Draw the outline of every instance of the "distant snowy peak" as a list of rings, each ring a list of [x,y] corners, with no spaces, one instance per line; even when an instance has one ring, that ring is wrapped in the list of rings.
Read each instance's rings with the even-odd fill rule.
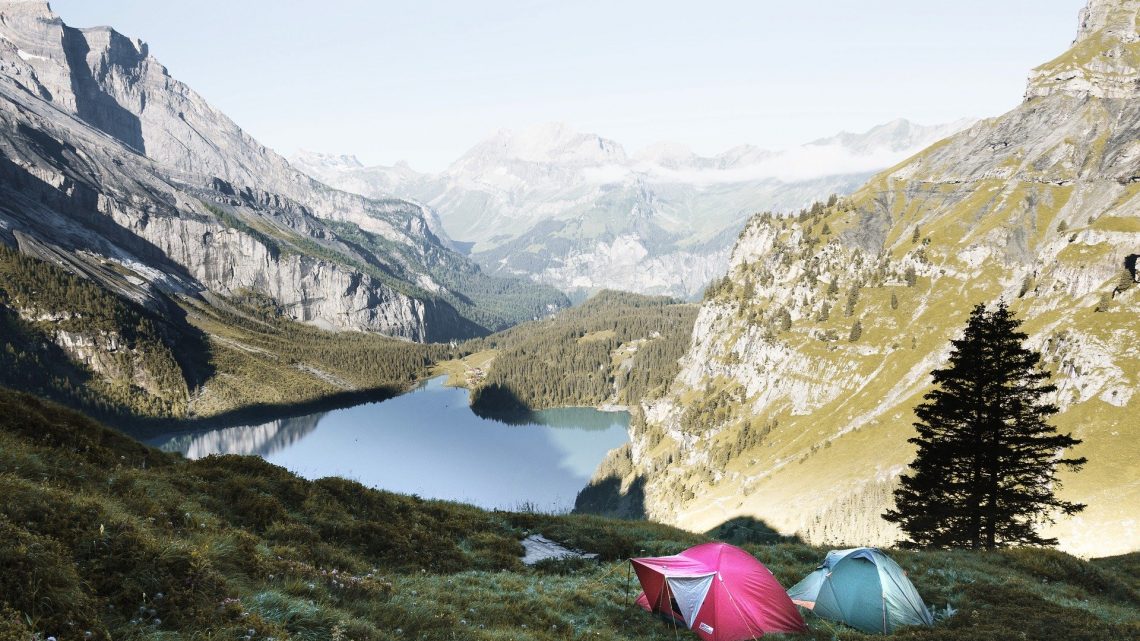
[[[858,155],[870,155],[884,152],[915,153],[931,144],[969,127],[978,120],[971,118],[964,118],[948,123],[929,126],[921,125],[901,118],[874,127],[863,133],[842,132],[834,136],[814,141],[805,146],[838,146]]]
[[[688,147],[679,143],[661,142],[649,146],[634,154],[633,159],[637,162],[668,167],[692,166],[699,157]]]
[[[305,150],[301,150],[290,160],[294,164],[310,168],[318,168],[333,171],[349,171],[363,168],[364,164],[354,155],[348,154],[330,154]]]
[[[427,175],[417,172],[405,162],[401,161],[392,166],[365,166],[355,155],[345,154],[329,154],[302,150],[289,159],[292,165],[310,176],[335,188],[371,197],[389,197],[414,198],[405,188],[409,185],[416,184],[426,179]]]
[[[544,190],[552,186],[545,183],[582,182],[592,184],[616,184],[634,182],[703,185],[740,183],[756,181],[799,182],[830,176],[870,173],[890,167],[934,142],[969,126],[974,120],[966,119],[935,126],[923,126],[901,118],[860,133],[842,133],[786,150],[770,150],[744,144],[714,156],[701,156],[685,145],[669,142],[656,143],[628,156],[620,144],[595,134],[577,132],[563,123],[550,123],[519,131],[502,130],[472,148],[446,170],[443,176],[471,187],[514,192],[534,188]]]
[[[593,134],[577,132],[564,123],[549,123],[518,131],[502,130],[477,145],[461,157],[448,169],[446,173],[465,173],[503,164],[522,163],[594,166],[627,162],[627,156],[620,144]]]
[[[753,165],[767,161],[776,156],[780,155],[780,151],[761,148],[753,145],[739,145],[717,155],[717,167],[722,168],[727,168]]]
[[[578,132],[563,123],[549,123],[517,131],[502,130],[471,148],[440,175],[422,174],[399,162],[394,166],[365,167],[355,156],[301,152],[292,159],[293,164],[315,177],[341,189],[372,195],[409,194],[403,187],[433,181],[493,192],[545,191],[574,184],[618,184],[629,183],[711,185],[768,181],[795,183],[827,177],[871,173],[890,167],[933,143],[973,125],[975,118],[926,127],[901,118],[858,133],[844,132],[788,149],[774,150],[743,144],[713,156],[701,156],[683,144],[668,142],[655,143],[629,156],[620,144],[595,134]]]

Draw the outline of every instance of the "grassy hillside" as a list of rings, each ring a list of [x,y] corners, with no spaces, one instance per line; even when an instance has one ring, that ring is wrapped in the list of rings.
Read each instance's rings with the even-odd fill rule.
[[[450,355],[447,346],[417,344],[376,335],[328,332],[289,320],[269,298],[252,294],[226,299],[211,296],[209,302],[187,297],[148,309],[53,264],[26,256],[0,244],[0,384],[50,398],[116,423],[212,417],[231,412],[317,401],[343,395],[362,394],[383,395],[401,391],[427,373],[429,365]]]
[[[169,321],[113,294],[90,281],[0,244],[0,385],[20,388],[107,417],[149,416],[154,417],[178,417],[186,414],[189,392],[197,373],[190,362],[180,362],[174,346],[180,345],[189,352],[196,345],[189,326]]]
[[[976,234],[1011,234],[1009,210],[975,201],[931,215],[929,201],[907,202],[905,183],[893,185],[874,183],[838,205],[791,219],[760,215],[743,232],[730,276],[710,290],[693,333],[698,337],[667,403],[655,407],[655,421],[634,427],[647,455],[629,470],[648,475],[648,512],[658,519],[698,530],[742,514],[762,518],[781,531],[821,542],[895,541],[898,533],[878,517],[891,501],[894,480],[913,456],[913,408],[929,388],[929,376],[964,325],[972,305],[1004,298],[1019,317],[1059,388],[1057,428],[1085,440],[1073,453],[1090,459],[1084,471],[1064,474],[1063,497],[1090,505],[1085,513],[1050,530],[1070,549],[1085,555],[1133,550],[1136,542],[1135,511],[1140,482],[1133,416],[1140,396],[1133,393],[1140,368],[1140,355],[1133,340],[1139,288],[1119,285],[1132,279],[1101,231],[1110,215],[1060,228],[1051,218],[1030,247],[1035,251],[1061,250],[1060,259],[1009,265],[976,253],[989,251]],[[885,248],[877,254],[861,249],[855,239],[870,226],[881,202],[892,201]],[[687,460],[688,466],[668,466],[669,460]],[[691,449],[679,435],[696,440]],[[1109,255],[1085,255],[1095,249]]]
[[[372,334],[325,331],[295,322],[285,317],[271,300],[254,294],[235,299],[214,301],[208,305],[189,300],[182,301],[190,323],[208,338],[208,357],[213,376],[195,393],[191,408],[196,417],[209,417],[228,412],[289,405],[348,395],[375,394],[383,395],[401,392],[426,375],[430,365],[452,353],[446,345],[413,343]]]
[[[1089,460],[1082,472],[1064,471],[1059,495],[1089,508],[1046,529],[1068,551],[1088,556],[1136,551],[1140,536],[1140,444],[1135,417],[1140,409],[1139,286],[1140,168],[1134,148],[1140,113],[1136,108],[1136,69],[1118,62],[1136,57],[1138,4],[1105,2],[1113,28],[1089,26],[1065,59],[1089,66],[1076,75],[1034,77],[1026,101],[1006,114],[980,122],[875,177],[849,197],[790,216],[758,215],[741,232],[727,277],[712,289],[695,323],[694,342],[667,401],[655,405],[643,430],[635,422],[632,473],[641,476],[647,511],[661,521],[699,530],[739,515],[761,518],[782,532],[821,542],[892,542],[899,533],[878,517],[891,505],[893,484],[913,458],[914,411],[974,305],[1004,300],[1025,324],[1029,347],[1040,352],[1058,390],[1052,400],[1061,410],[1052,423],[1084,442],[1070,453]],[[1127,83],[1105,78],[1118,71],[1132,75]],[[1101,92],[1130,92],[1127,98],[1100,97]]]
[[[441,640],[676,639],[675,628],[636,609],[622,558],[633,555],[674,553],[705,538],[651,523],[482,511],[471,507],[375,491],[341,479],[306,481],[256,458],[227,456],[189,462],[145,447],[59,406],[0,388],[0,554],[0,638],[116,639]],[[895,636],[910,639],[1124,639],[1140,635],[1140,555],[1087,562],[1056,552],[1014,551],[993,554],[894,552],[928,602],[958,611],[934,629],[902,631]],[[602,554],[600,563],[561,562],[530,569],[519,564],[520,539],[531,531]],[[793,543],[748,546],[787,587],[812,569],[824,550]],[[810,639],[862,639],[864,635],[809,617]]]

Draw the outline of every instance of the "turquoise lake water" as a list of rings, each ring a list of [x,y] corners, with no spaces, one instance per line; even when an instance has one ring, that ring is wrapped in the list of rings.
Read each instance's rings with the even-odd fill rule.
[[[568,511],[606,453],[628,441],[628,412],[603,412],[590,408],[564,408],[535,412],[529,425],[511,425],[474,415],[469,406],[467,390],[446,387],[439,377],[406,394],[388,400],[263,423],[165,435],[147,439],[148,444],[195,458],[219,454],[255,454],[309,479],[337,475],[377,488],[424,497],[460,501],[491,509],[517,509],[525,507],[554,512]]]

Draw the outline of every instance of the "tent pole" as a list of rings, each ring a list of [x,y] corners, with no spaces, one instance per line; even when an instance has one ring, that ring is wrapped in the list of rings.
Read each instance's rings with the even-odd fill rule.
[[[678,626],[675,613],[670,605],[670,618],[673,623],[674,637],[676,639],[679,637]],[[672,599],[671,590],[670,591],[670,597],[671,595],[670,603],[672,603]],[[666,581],[666,588],[668,591],[668,584]]]

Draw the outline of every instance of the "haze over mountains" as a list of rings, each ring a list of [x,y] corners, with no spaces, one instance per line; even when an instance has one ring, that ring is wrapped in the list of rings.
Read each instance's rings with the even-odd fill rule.
[[[650,517],[700,531],[740,516],[760,519],[782,532],[820,543],[891,543],[899,537],[881,518],[899,475],[913,457],[914,409],[931,386],[930,372],[944,362],[973,305],[1005,300],[1025,323],[1029,346],[1040,351],[1058,386],[1054,424],[1084,441],[1072,454],[1089,458],[1085,470],[1063,475],[1062,497],[1089,505],[1086,511],[1047,530],[1070,552],[1098,556],[1132,552],[1140,538],[1136,506],[1140,504],[1140,448],[1135,417],[1140,410],[1140,139],[1140,1],[1093,0],[1081,14],[1077,38],[1069,50],[1031,72],[1023,103],[1006,114],[980,122],[881,174],[831,207],[790,220],[763,216],[752,218],[736,244],[728,274],[702,306],[680,373],[664,399],[643,405],[631,448],[612,457],[609,484],[619,481],[626,494],[608,507],[644,508]]]
[[[176,296],[204,297],[252,292],[269,297],[295,319],[331,329],[368,330],[419,341],[482,335],[565,304],[564,296],[524,280],[491,280],[472,262],[450,249],[429,209],[397,198],[375,200],[333,190],[293,169],[285,159],[261,145],[190,89],[170,76],[143,43],[107,28],[77,29],[66,26],[44,1],[0,1],[0,167],[0,241],[77,271],[137,301],[160,307]]]
[[[617,142],[554,122],[517,132],[502,130],[469,150],[439,175],[418,173],[406,165],[364,167],[354,156],[302,153],[293,158],[294,165],[316,178],[340,189],[374,197],[398,196],[424,203],[437,212],[448,236],[471,251],[471,256],[492,273],[527,276],[576,295],[603,288],[693,297],[727,268],[729,248],[747,217],[760,210],[794,210],[835,193],[847,194],[872,174],[971,124],[971,119],[928,127],[898,119],[860,134],[844,133],[787,150],[771,151],[744,144],[712,157],[700,156],[684,146],[663,143],[630,154]]]

